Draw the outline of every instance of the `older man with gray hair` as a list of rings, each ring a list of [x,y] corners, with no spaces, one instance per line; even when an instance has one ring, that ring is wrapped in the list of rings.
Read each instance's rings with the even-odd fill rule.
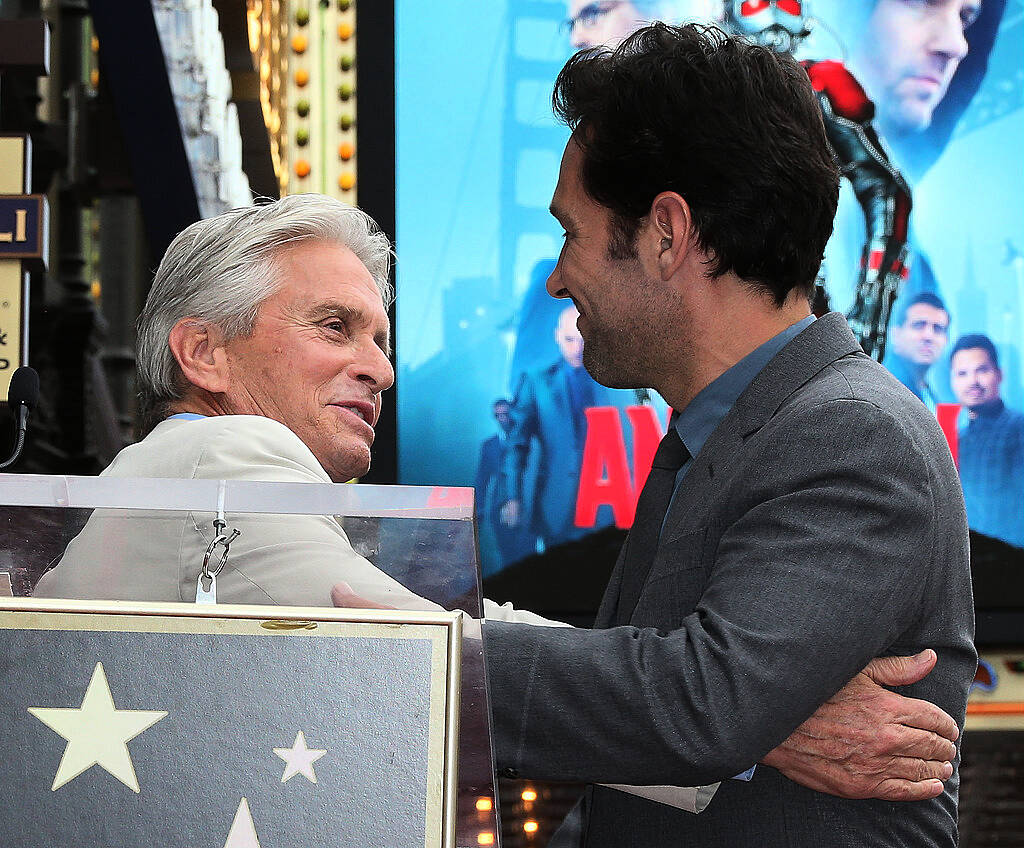
[[[104,473],[104,477],[193,478],[319,483],[344,482],[367,472],[382,393],[394,383],[386,306],[394,295],[388,277],[392,252],[388,239],[365,213],[323,195],[297,195],[272,203],[243,208],[191,225],[174,239],[160,265],[138,325],[138,361],[145,439],[121,451]],[[404,609],[433,607],[381,572],[353,550],[340,524],[330,516],[238,516],[232,524],[241,530],[218,582],[219,602],[329,606],[331,586],[343,579],[372,601]],[[204,554],[215,534],[211,516],[176,513],[135,517],[144,527],[125,533],[124,520],[99,509],[56,567],[41,578],[33,593],[38,596],[175,601],[194,601]]]

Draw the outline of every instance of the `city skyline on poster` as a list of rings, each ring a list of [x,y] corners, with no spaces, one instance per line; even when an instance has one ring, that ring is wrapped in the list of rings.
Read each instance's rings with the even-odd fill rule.
[[[453,0],[423,11],[407,0],[396,4],[397,47],[399,472],[402,483],[483,484],[484,501],[493,496],[494,473],[480,474],[499,429],[492,403],[501,398],[515,400],[525,378],[569,360],[557,339],[566,306],[544,295],[543,283],[560,248],[560,227],[546,212],[568,130],[556,123],[549,104],[553,78],[573,49],[563,21],[587,6],[574,0],[526,0],[480,8]],[[928,347],[905,376],[894,352],[899,339],[893,338],[885,365],[908,383],[923,375],[928,405],[961,403],[967,396],[951,379],[949,352],[960,337],[980,333],[991,339],[999,365],[998,395],[1010,411],[1024,408],[1020,339],[1024,338],[1024,185],[1019,151],[1024,141],[1024,61],[1016,48],[1024,31],[1024,4],[987,0],[964,23],[965,48],[947,61],[955,72],[929,118],[917,131],[884,140],[913,189],[910,237],[912,274],[907,293],[931,292],[941,303],[943,332],[924,341],[905,333],[905,348]],[[905,37],[895,45],[865,38],[871,10],[904,4],[904,0],[853,3],[819,0],[812,9],[822,21],[801,49],[800,58],[845,60],[856,72],[872,49],[910,57],[916,47]],[[835,232],[825,257],[832,308],[845,312],[851,305],[865,222],[850,188],[844,184]],[[647,454],[646,435],[635,431],[627,410],[649,400],[632,392],[610,392],[597,405],[618,410],[622,442],[634,484],[634,453]],[[523,480],[526,499],[553,460],[535,433]],[[538,496],[528,535],[511,546],[521,553],[543,548],[546,542]],[[575,497],[585,433],[562,434],[578,466],[568,485]],[[493,572],[498,553],[492,527],[481,532],[485,573]],[[714,7],[714,2],[664,2],[658,6],[689,10]],[[878,97],[881,125],[894,126],[889,101]],[[610,525],[615,519],[610,506],[598,512],[593,526]],[[664,429],[664,408],[654,397],[653,417]],[[968,431],[968,416],[963,412],[950,431]],[[884,80],[868,79],[865,88],[885,93]],[[501,514],[493,510],[480,523],[501,524]],[[534,412],[538,422],[544,417],[534,391]],[[459,42],[457,56],[442,46]],[[1021,504],[1021,492],[1003,492]],[[569,403],[570,418],[581,418]]]

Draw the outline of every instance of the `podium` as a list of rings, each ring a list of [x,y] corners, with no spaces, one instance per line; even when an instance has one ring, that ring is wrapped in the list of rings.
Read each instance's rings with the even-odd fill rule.
[[[7,753],[0,763],[0,786],[7,802],[0,811],[0,833],[11,848],[44,844],[200,846],[438,846],[444,848],[500,843],[483,651],[475,621],[482,613],[471,490],[421,487],[0,475],[0,572],[9,575],[13,597],[0,597],[3,677],[0,699]],[[51,568],[78,568],[83,549],[100,560],[101,573],[138,581],[140,568],[191,569],[185,543],[167,546],[166,539],[239,527],[252,538],[263,526],[284,527],[298,540],[304,521],[340,523],[356,551],[385,573],[441,609],[365,609],[182,602],[182,597],[142,599],[111,581],[95,587],[95,597],[74,600],[31,598],[31,587]],[[245,560],[267,545],[228,545],[227,563],[245,569]],[[144,542],[162,547],[146,564],[130,560]],[[210,572],[224,553],[211,543]],[[102,539],[102,546],[71,545],[83,538]],[[297,580],[302,564],[291,562],[288,574]]]

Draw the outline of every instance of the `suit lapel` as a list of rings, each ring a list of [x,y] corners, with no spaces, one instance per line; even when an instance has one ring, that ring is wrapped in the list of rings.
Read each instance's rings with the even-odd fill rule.
[[[627,536],[619,555],[602,598],[595,620],[594,627],[598,629],[611,627],[622,622],[617,621],[617,614],[622,583],[624,566],[629,554],[629,547],[630,537]]]
[[[812,323],[784,347],[753,380],[705,443],[683,480],[668,513],[661,542],[670,542],[678,536],[707,524],[697,505],[713,503],[714,479],[727,473],[732,463],[739,460],[743,442],[772,418],[788,397],[830,364],[861,349],[840,313],[831,313]],[[620,562],[618,585],[609,585],[609,593],[615,588],[619,597],[613,618],[616,624],[629,623],[653,563],[653,557],[642,562],[635,556],[630,556],[628,536]],[[608,606],[606,597],[601,607],[604,612]]]

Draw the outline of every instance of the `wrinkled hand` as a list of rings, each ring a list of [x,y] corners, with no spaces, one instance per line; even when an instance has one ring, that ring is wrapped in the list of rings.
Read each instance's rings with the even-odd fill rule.
[[[334,607],[339,608],[364,609],[394,609],[396,608],[370,601],[355,594],[350,585],[342,581],[333,586],[331,592],[331,598]]]
[[[501,508],[500,515],[500,519],[503,525],[508,528],[513,529],[518,526],[520,518],[520,502],[517,500],[508,500]]]
[[[764,764],[779,769],[786,777],[814,790],[852,799],[873,798],[897,801],[925,800],[941,794],[944,780],[950,778],[959,730],[952,718],[928,701],[905,698],[881,687],[915,683],[930,672],[938,659],[933,651],[926,650],[913,657],[889,657],[875,659],[778,747],[765,756]]]

